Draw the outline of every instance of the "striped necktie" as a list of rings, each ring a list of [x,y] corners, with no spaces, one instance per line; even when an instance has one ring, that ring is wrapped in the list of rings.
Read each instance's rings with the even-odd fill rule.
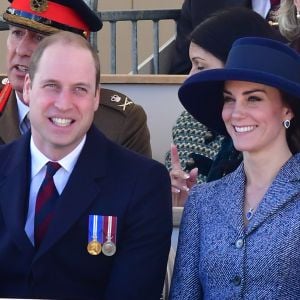
[[[47,164],[47,168],[45,177],[42,183],[38,192],[36,200],[35,213],[34,227],[35,239],[35,245],[38,249],[42,240],[46,233],[50,223],[53,218],[56,203],[59,196],[53,180],[54,175],[61,166],[57,162],[53,162],[49,161]]]
[[[27,132],[30,128],[30,122],[28,116],[28,112],[23,119],[20,125],[20,130],[22,134],[28,133]]]

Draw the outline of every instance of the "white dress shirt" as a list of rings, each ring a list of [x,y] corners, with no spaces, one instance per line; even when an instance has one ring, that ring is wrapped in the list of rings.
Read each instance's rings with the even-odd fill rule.
[[[29,202],[28,209],[27,218],[25,226],[25,230],[28,237],[34,246],[34,227],[35,207],[37,194],[40,187],[45,176],[46,172],[46,163],[51,160],[38,150],[31,136],[30,146],[31,156],[31,179],[29,197]],[[86,140],[86,136],[85,135],[80,143],[73,151],[63,158],[57,162],[61,165],[61,168],[57,171],[53,177],[54,183],[59,195],[61,194],[71,174]]]
[[[268,14],[269,10],[270,12],[271,5],[269,0],[252,0],[252,9],[258,13],[263,17],[266,18]]]

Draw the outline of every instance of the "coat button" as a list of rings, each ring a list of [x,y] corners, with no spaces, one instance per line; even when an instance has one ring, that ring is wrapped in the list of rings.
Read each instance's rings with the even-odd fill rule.
[[[244,240],[242,239],[238,239],[235,243],[236,248],[238,248],[238,249],[242,248],[244,244]]]
[[[241,283],[241,277],[237,275],[233,278],[233,280],[232,281],[235,286],[239,286]]]

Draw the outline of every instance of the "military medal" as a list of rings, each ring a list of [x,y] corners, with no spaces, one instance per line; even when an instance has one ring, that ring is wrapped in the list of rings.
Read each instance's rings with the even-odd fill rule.
[[[88,243],[87,249],[89,254],[94,255],[99,255],[101,252],[101,243],[95,240],[92,240],[92,241]]]
[[[109,217],[104,217],[104,228],[106,232],[106,240],[102,246],[102,250],[103,254],[107,256],[111,256],[115,254],[116,250],[116,232],[117,218],[112,216],[107,216]]]
[[[101,247],[102,239],[103,218],[102,216],[94,215],[90,215],[89,218],[89,224],[88,241],[87,250],[89,254],[94,255],[99,255],[101,252],[102,245]]]

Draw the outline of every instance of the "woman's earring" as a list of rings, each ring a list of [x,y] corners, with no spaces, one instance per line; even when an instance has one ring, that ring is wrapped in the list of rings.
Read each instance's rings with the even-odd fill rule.
[[[290,126],[290,120],[287,119],[283,121],[283,125],[287,130]]]
[[[300,11],[298,10],[297,9],[296,17],[299,21],[300,18]]]

